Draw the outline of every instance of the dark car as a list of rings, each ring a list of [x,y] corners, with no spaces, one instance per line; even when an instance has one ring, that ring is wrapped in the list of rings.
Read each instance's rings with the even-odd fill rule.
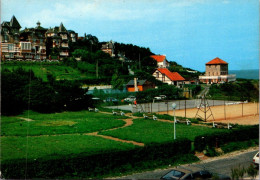
[[[183,180],[208,179],[219,179],[228,180],[232,179],[228,176],[219,174],[214,174],[210,172],[207,170],[196,167],[191,166],[189,167],[182,167],[173,169],[163,176],[160,178],[163,180]]]

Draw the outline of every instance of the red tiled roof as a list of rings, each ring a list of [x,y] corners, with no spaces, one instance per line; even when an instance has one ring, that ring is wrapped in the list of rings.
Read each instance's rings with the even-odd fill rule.
[[[166,56],[164,55],[151,55],[150,57],[154,59],[158,62],[163,62],[166,58]]]
[[[185,79],[177,72],[171,72],[166,68],[158,68],[157,70],[163,74],[164,74],[172,81],[184,81]]]
[[[228,64],[228,63],[217,57],[216,58],[212,60],[207,63],[206,64],[206,65],[210,65],[221,64]]]

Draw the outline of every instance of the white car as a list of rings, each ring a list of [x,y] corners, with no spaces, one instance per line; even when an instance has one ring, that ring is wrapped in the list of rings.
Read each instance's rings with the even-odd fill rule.
[[[136,98],[135,96],[130,96],[126,98],[123,100],[126,102],[133,102],[137,99]]]
[[[164,95],[160,95],[153,98],[156,100],[162,100],[166,99],[166,96]]]
[[[256,154],[253,158],[254,165],[257,167],[259,167],[259,152],[257,153]]]

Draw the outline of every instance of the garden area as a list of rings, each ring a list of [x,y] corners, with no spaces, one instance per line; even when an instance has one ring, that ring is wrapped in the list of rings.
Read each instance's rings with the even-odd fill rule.
[[[128,114],[123,116],[113,115],[112,112],[90,112],[82,109],[82,111],[72,112],[68,111],[57,113],[44,114],[31,111],[26,111],[18,116],[2,116],[1,124],[2,168],[2,173],[5,178],[20,178],[25,176],[29,178],[76,178],[89,177],[100,178],[119,175],[122,173],[166,167],[169,163],[173,164],[180,164],[198,161],[198,157],[194,156],[194,151],[198,150],[202,150],[208,147],[214,146],[214,138],[216,134],[221,141],[222,135],[232,137],[233,130],[221,129],[216,129],[197,123],[188,126],[184,124],[176,124],[176,130],[177,140],[174,140],[173,135],[174,130],[172,120],[160,121],[160,118],[156,121],[142,118]],[[246,141],[250,139],[257,139],[258,135],[258,127],[248,126],[241,132],[248,135],[242,139],[236,138],[235,141]],[[210,138],[205,140],[203,145],[199,139],[206,134]],[[135,145],[131,142],[136,142],[143,143],[144,146]],[[222,143],[230,142],[233,140],[225,138]],[[233,131],[236,133],[241,130],[238,128]],[[122,140],[126,140],[125,142],[114,139],[112,137]],[[128,120],[133,122],[129,124],[125,123]],[[233,148],[229,147],[229,151]]]

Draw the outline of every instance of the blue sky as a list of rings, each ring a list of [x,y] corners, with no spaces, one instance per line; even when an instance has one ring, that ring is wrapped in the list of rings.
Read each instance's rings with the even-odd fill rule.
[[[1,0],[1,21],[9,21],[14,14],[22,27],[35,27],[37,21],[40,21],[42,26],[46,28],[57,26],[62,22],[67,29],[74,30],[82,37],[84,33],[94,35],[98,37],[99,41],[109,41],[111,40],[122,43],[129,43],[148,48],[155,54],[165,54],[169,61],[175,61],[183,66],[202,71],[205,71],[205,63],[216,57],[218,57],[228,62],[230,70],[250,69],[259,69],[259,0]]]

